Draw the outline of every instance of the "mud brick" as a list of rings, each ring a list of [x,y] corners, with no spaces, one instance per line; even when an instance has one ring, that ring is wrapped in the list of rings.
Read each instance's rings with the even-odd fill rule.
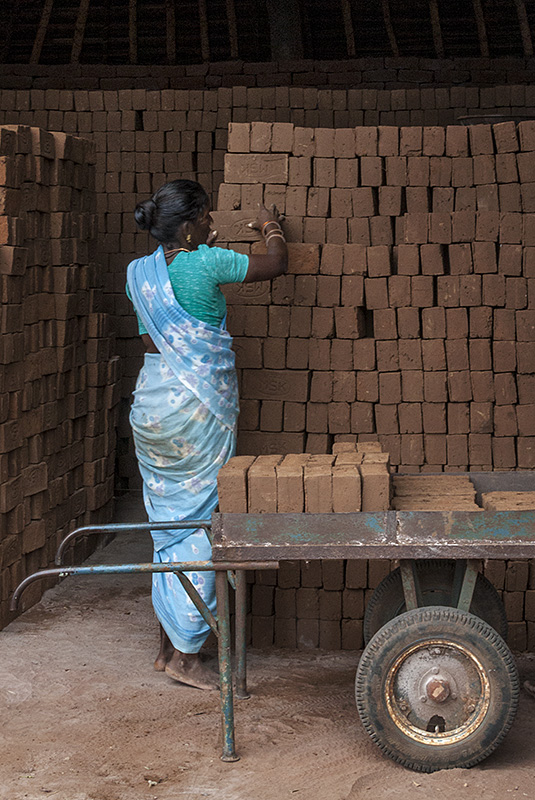
[[[368,588],[375,589],[390,572],[390,565],[389,561],[382,559],[370,559],[368,562]]]
[[[446,349],[448,370],[455,371],[468,370],[469,368],[468,348],[466,339],[454,339],[452,340],[446,340]]]
[[[494,375],[494,386],[495,400],[498,405],[504,405],[517,403],[517,394],[515,380],[513,375],[509,373],[498,373]]]
[[[313,171],[314,185],[321,187],[334,187],[336,183],[335,178],[335,160],[332,158],[313,158]]]
[[[330,621],[340,620],[342,613],[342,591],[331,591],[324,589],[319,589],[319,616],[320,620],[332,620]],[[324,564],[330,564],[330,562],[323,562],[322,569]],[[342,577],[343,575],[343,561],[342,563]],[[320,629],[320,638],[321,636],[321,627]]]
[[[521,183],[530,183],[535,181],[535,152],[524,153],[522,152],[517,154],[516,158],[517,162],[519,177]]]
[[[445,269],[445,265],[444,256],[446,251],[442,245],[436,244],[423,244],[420,248],[420,257],[422,274],[427,275],[439,275],[444,273]]]
[[[305,511],[311,513],[328,513],[332,512],[332,489],[331,466],[326,464],[314,464],[309,461],[304,467]]]
[[[521,310],[515,312],[516,320],[517,338],[519,342],[535,341],[535,311],[529,310]]]
[[[492,134],[492,127],[486,124],[470,125],[468,129],[471,154],[474,156],[484,154],[494,154],[494,144]]]
[[[422,341],[422,358],[424,370],[428,370],[439,371],[445,369],[446,364],[443,339],[431,339]]]
[[[461,242],[465,243],[470,242],[475,238],[475,213],[468,211],[456,211],[451,214],[452,230],[451,240],[454,242]]]
[[[357,217],[349,220],[349,237],[352,244],[359,245],[365,245],[367,246],[371,244],[369,222],[369,218],[359,218]]]
[[[386,174],[386,184],[393,186],[407,186],[407,160],[405,157],[395,156],[388,156],[384,159]]]
[[[328,158],[334,158],[334,129],[318,128],[315,132],[315,154],[317,157]]]
[[[532,120],[527,120],[525,121],[521,121],[518,125],[518,133],[520,141],[520,146],[523,151],[531,151],[535,150],[535,126]]]
[[[418,156],[416,157],[409,157],[407,160],[407,187],[428,187],[430,183],[430,163],[428,157]],[[410,194],[412,203],[414,203],[418,196],[425,200],[426,206],[428,201],[427,192],[425,192],[420,195]],[[417,209],[422,211],[426,209]],[[410,210],[417,210],[415,208]]]
[[[371,186],[362,186],[352,189],[352,205],[354,217],[369,217],[376,214],[376,205],[374,191]]]
[[[446,308],[446,336],[450,339],[460,339],[468,337],[468,316],[466,308]]]
[[[282,456],[278,455],[266,455],[262,456],[258,456],[254,463],[250,466],[247,474],[248,496],[248,509],[249,513],[259,513],[276,512],[277,508],[277,487],[275,467],[282,461]]]
[[[253,616],[251,621],[252,627],[252,643],[253,647],[264,648],[272,646],[274,637],[274,616]]]
[[[422,422],[421,403],[400,403],[398,407],[399,427],[400,433],[418,433],[422,432]]]
[[[389,216],[399,216],[401,213],[401,208],[402,198],[401,187],[391,186],[383,186],[379,188],[379,214]]]
[[[358,182],[358,161],[355,159],[336,158],[336,172],[335,176],[336,186],[342,188],[349,188],[351,189],[357,186]]]
[[[420,270],[419,247],[416,245],[410,245],[400,244],[394,249],[396,267],[398,275],[415,275],[419,274]]]
[[[403,217],[405,224],[405,231],[404,242],[408,244],[422,244],[428,241],[428,213],[419,213],[417,214],[407,214]]]
[[[430,211],[431,203],[431,197],[429,189],[427,186],[413,186],[409,185],[405,190],[406,213],[411,214],[425,213]]]
[[[392,222],[392,218],[385,216],[376,216],[369,219],[371,243],[373,245],[392,245],[394,241]]]
[[[388,293],[387,278],[364,278],[365,302],[367,309],[373,309],[388,308]]]
[[[451,125],[446,127],[446,138],[445,145],[446,155],[451,157],[468,156],[469,152],[468,141],[468,128],[464,126]]]
[[[352,368],[353,356],[353,344],[351,340],[335,339],[331,345],[331,369],[337,370],[346,371]]]
[[[370,187],[383,185],[383,161],[380,157],[368,156],[363,156],[360,160],[360,180],[362,187],[370,186]]]
[[[514,436],[518,435],[518,427],[516,415],[516,411],[514,406],[500,405],[495,406],[494,421],[494,432],[497,437],[508,436]]]
[[[346,433],[350,427],[350,407],[348,402],[334,402],[329,404],[328,409],[328,431],[333,434],[342,433]]]
[[[411,276],[411,306],[418,307],[432,306],[433,302],[434,290],[433,277],[428,275],[424,276]]]
[[[410,305],[410,277],[407,275],[391,275],[388,280],[388,292],[390,307],[397,308],[408,306]]]
[[[394,339],[397,337],[396,318],[396,314],[395,309],[392,309],[381,309],[373,311],[373,334],[376,339]]]
[[[411,340],[400,340],[398,349],[400,368],[410,370],[418,370],[422,368],[422,343],[416,339]]]
[[[374,425],[373,404],[365,402],[357,402],[351,404],[351,429],[352,433],[365,434],[373,433],[375,429]]]

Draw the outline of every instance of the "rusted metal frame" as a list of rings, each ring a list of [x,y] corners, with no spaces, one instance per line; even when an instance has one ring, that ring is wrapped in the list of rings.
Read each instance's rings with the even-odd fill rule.
[[[211,611],[192,583],[188,576],[179,571],[174,573],[179,580],[182,586],[207,624],[208,624],[214,634],[219,637],[218,623]]]
[[[234,0],[226,0],[226,10],[228,25],[230,45],[230,50],[231,58],[236,59],[239,57],[237,24],[235,4]]]
[[[400,569],[402,580],[403,591],[405,599],[406,610],[411,611],[421,606],[421,595],[418,577],[416,570],[414,559],[402,559],[400,562]]]
[[[343,18],[346,41],[347,55],[351,57],[356,56],[356,46],[354,29],[351,10],[351,0],[341,0]]]
[[[237,570],[235,574],[236,582],[236,586],[235,603],[236,607],[235,614],[235,638],[236,658],[235,675],[236,697],[240,699],[248,699],[250,695],[247,689],[246,658],[246,572],[243,570]]]
[[[74,31],[70,62],[72,63],[78,63],[80,58],[88,15],[90,0],[80,0],[80,2]]]
[[[529,57],[533,56],[533,42],[528,17],[525,2],[525,0],[514,0],[517,12],[523,47],[525,57]]]
[[[46,35],[51,14],[54,0],[45,0],[42,11],[30,58],[30,64],[38,64]]]
[[[469,559],[467,560],[459,596],[456,606],[461,610],[469,612],[477,580],[479,571],[479,562],[475,559]]]
[[[221,715],[223,742],[221,760],[231,762],[239,760],[235,750],[234,719],[231,650],[230,617],[228,582],[225,572],[219,571],[216,575],[217,617],[219,633],[218,642],[218,653],[220,680]]]
[[[176,63],[176,25],[175,0],[166,0],[166,53],[167,63],[171,65]]]
[[[453,607],[457,607],[461,591],[464,576],[466,569],[466,559],[461,558],[456,560],[455,561],[455,565],[451,593],[451,604]]]
[[[473,8],[476,21],[481,56],[487,58],[489,57],[489,50],[485,19],[481,0],[472,0]]]
[[[444,58],[444,50],[438,5],[438,0],[429,0],[431,25],[434,45],[437,58]]]
[[[236,590],[236,584],[235,573],[230,570],[227,573],[227,578],[230,585],[233,590]]]
[[[100,533],[117,533],[132,532],[158,530],[191,529],[195,530],[200,528],[204,530],[211,542],[212,540],[212,528],[210,520],[195,520],[191,521],[171,521],[136,523],[114,523],[99,525],[86,526],[75,529],[63,538],[58,547],[55,557],[55,564],[61,566],[64,554],[68,544],[75,539],[82,536]]]
[[[128,17],[129,47],[129,62],[133,64],[137,63],[138,57],[137,23],[137,0],[129,0]]]
[[[31,574],[21,581],[14,591],[11,599],[10,610],[16,611],[21,594],[27,586],[37,580],[50,577],[54,578],[83,575],[123,574],[142,573],[157,573],[193,571],[211,571],[222,572],[225,576],[228,569],[278,569],[278,561],[260,562],[224,562],[202,561],[196,562],[140,563],[131,564],[79,566],[52,568],[41,570]]]
[[[393,57],[399,57],[400,54],[394,29],[391,18],[389,0],[381,0],[381,3],[385,27],[392,51]]]
[[[203,62],[208,62],[210,58],[209,26],[208,21],[207,4],[206,0],[198,0],[198,4],[200,31],[201,55]]]

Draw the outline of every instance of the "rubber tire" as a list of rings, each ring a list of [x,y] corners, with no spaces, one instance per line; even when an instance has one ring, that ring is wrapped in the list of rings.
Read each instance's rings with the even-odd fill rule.
[[[439,606],[416,609],[405,613],[388,622],[372,639],[363,652],[356,675],[355,693],[358,712],[365,729],[372,739],[388,757],[408,768],[427,773],[442,769],[471,767],[484,759],[496,749],[511,727],[517,709],[519,693],[519,681],[517,669],[511,652],[503,640],[492,627],[475,615],[452,608]],[[456,743],[439,746],[416,742],[396,726],[388,711],[385,699],[385,682],[392,664],[403,652],[417,643],[424,643],[437,637],[466,647],[481,663],[490,683],[490,705],[485,717],[473,733]]]
[[[374,635],[385,623],[406,611],[400,568],[398,568],[384,578],[374,591],[366,607],[363,624],[363,636],[366,645]],[[446,598],[450,598],[456,562],[447,560],[416,560],[415,564],[419,579],[423,602],[423,606],[450,606],[450,602],[445,602]],[[494,628],[503,639],[507,641],[508,624],[505,609],[498,592],[487,578],[479,573],[474,592],[470,612],[481,618]],[[437,592],[443,595],[437,600]]]

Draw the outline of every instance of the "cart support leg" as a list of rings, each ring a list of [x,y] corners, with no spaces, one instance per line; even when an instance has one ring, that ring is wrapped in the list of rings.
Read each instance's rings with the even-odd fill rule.
[[[217,571],[216,578],[217,612],[219,633],[218,642],[222,728],[223,746],[221,760],[231,762],[240,760],[235,751],[234,724],[231,652],[230,619],[228,581],[226,571]]]
[[[407,611],[413,610],[421,606],[421,600],[418,576],[416,572],[415,563],[413,559],[404,559],[400,561],[400,568],[406,608]]]
[[[457,605],[458,609],[469,612],[477,579],[479,570],[479,564],[478,560],[470,559],[466,561],[466,566],[463,578]]]
[[[236,614],[235,618],[236,632],[236,697],[240,699],[248,699],[250,695],[247,690],[246,661],[246,572],[243,570],[236,570]]]

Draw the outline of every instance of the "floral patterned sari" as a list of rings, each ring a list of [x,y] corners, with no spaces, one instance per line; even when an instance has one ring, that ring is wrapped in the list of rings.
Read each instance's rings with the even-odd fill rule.
[[[159,352],[155,354],[147,353],[137,381],[130,416],[137,458],[143,481],[144,499],[149,521],[207,519],[217,505],[217,472],[235,452],[238,396],[232,339],[223,326],[217,328],[192,317],[178,304],[170,283],[163,250],[160,246],[153,254],[133,261],[128,268],[128,284],[135,307]],[[175,648],[183,652],[198,652],[210,630],[173,573],[153,574],[152,599],[156,614]],[[194,532],[178,527],[171,531],[153,531],[154,562],[205,560],[211,558],[211,546],[202,528]],[[215,614],[215,582],[213,572],[187,573],[209,607]]]

